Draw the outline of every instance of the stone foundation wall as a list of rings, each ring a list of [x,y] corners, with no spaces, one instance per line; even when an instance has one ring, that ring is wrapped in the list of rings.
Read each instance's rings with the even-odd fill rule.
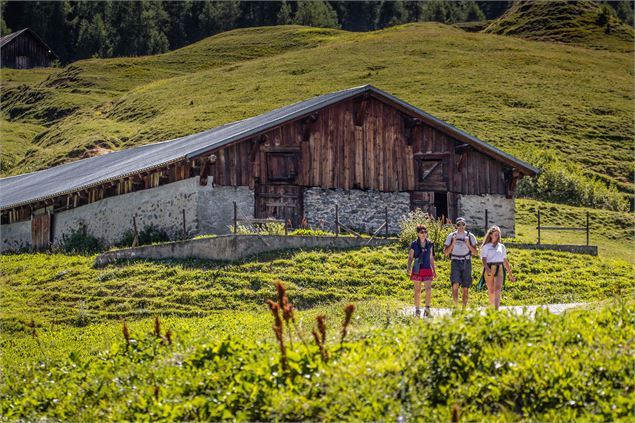
[[[0,251],[4,252],[7,251],[15,251],[28,250],[31,246],[32,241],[31,230],[31,220],[4,225],[0,225]]]
[[[354,230],[366,233],[374,233],[385,221],[385,208],[388,207],[389,234],[395,234],[399,233],[399,222],[402,216],[408,213],[410,209],[410,198],[409,193],[401,192],[386,192],[372,191],[310,188],[304,190],[304,211],[311,228],[335,231],[335,205],[339,204],[339,212],[340,222]],[[380,233],[384,233],[383,227]]]
[[[504,238],[515,236],[515,203],[513,198],[509,199],[502,195],[487,195],[458,195],[457,204],[458,216],[463,217],[467,220],[468,227],[483,230],[485,227],[485,210],[488,210],[488,226],[496,225],[500,227]]]
[[[115,244],[123,238],[126,232],[133,229],[132,217],[137,216],[137,227],[140,232],[146,225],[165,230],[173,240],[183,236],[183,210],[185,210],[185,229],[187,238],[200,234],[227,234],[233,221],[233,200],[238,203],[239,216],[253,217],[254,205],[254,192],[247,187],[213,187],[209,184],[205,186],[199,185],[199,178],[195,177],[149,189],[112,197],[53,215],[53,245],[60,245],[63,241],[63,236],[76,230],[83,225],[89,234],[98,238],[107,245]],[[0,251],[15,251],[29,248],[31,244],[31,220],[0,226]]]
[[[183,215],[181,211],[185,210],[185,220],[187,235],[194,235],[197,231],[198,225],[197,220],[198,178],[192,178],[157,187],[112,197],[73,209],[58,213],[53,216],[53,244],[61,244],[63,235],[75,230],[85,224],[88,233],[100,239],[106,244],[112,244],[121,240],[125,233],[133,228],[133,216],[136,215],[137,227],[140,232],[145,226],[152,226],[165,230],[172,239],[181,236],[183,231]]]

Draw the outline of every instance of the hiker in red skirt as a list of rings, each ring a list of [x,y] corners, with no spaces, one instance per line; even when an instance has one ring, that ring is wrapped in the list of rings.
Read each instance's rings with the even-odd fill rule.
[[[421,315],[421,284],[423,283],[425,287],[425,304],[424,317],[430,316],[431,285],[432,281],[437,278],[434,260],[434,247],[432,242],[427,239],[427,228],[422,225],[417,225],[417,239],[412,242],[409,253],[408,260],[407,272],[410,278],[414,283],[415,314],[417,317]]]

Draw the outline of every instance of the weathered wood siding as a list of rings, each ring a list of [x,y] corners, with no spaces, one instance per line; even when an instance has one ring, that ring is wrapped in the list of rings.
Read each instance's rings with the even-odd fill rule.
[[[454,151],[459,143],[438,130],[423,123],[408,128],[403,113],[390,105],[371,97],[366,106],[359,125],[355,125],[356,100],[347,101],[320,110],[315,120],[303,119],[283,125],[258,136],[223,148],[215,152],[216,160],[209,169],[217,185],[229,185],[290,184],[325,188],[368,189],[383,191],[443,191],[467,194],[506,194],[502,163],[472,149],[466,149],[462,157]]]
[[[29,31],[25,31],[14,39],[1,48],[1,60],[2,67],[16,68],[23,69],[38,67],[47,67],[51,66],[52,55],[49,52],[48,48],[33,36]]]

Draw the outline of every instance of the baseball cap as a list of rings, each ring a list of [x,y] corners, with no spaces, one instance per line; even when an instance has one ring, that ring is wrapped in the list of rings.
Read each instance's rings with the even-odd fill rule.
[[[461,223],[466,224],[466,222],[464,218],[463,217],[459,217],[457,218],[455,223],[457,224]]]

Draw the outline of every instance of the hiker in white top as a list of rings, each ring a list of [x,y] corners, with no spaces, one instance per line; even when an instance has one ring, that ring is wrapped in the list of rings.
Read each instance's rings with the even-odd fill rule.
[[[451,257],[451,268],[450,277],[453,301],[455,306],[458,304],[458,295],[459,285],[462,289],[462,305],[464,309],[467,305],[469,293],[469,289],[472,285],[472,264],[471,259],[472,255],[479,256],[476,248],[477,242],[475,236],[466,229],[466,222],[464,218],[460,217],[456,221],[456,230],[448,235],[444,244],[443,254]]]
[[[500,242],[501,232],[499,226],[492,226],[488,231],[483,242],[480,255],[484,268],[484,276],[487,284],[490,304],[497,310],[500,308],[500,300],[504,276],[502,266],[508,272],[510,281],[514,282],[515,278],[511,271],[510,265],[507,259],[506,250],[505,246]]]

